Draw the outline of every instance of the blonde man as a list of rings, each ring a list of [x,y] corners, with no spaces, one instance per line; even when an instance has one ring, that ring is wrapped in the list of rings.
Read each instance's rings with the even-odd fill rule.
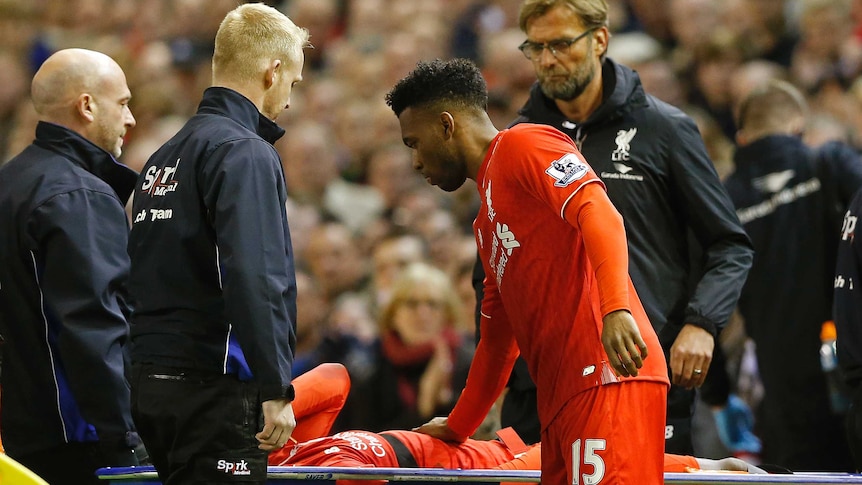
[[[267,452],[285,445],[296,425],[293,409],[292,366],[295,343],[296,291],[293,256],[285,209],[286,193],[279,155],[271,144],[285,133],[274,121],[289,105],[292,88],[300,81],[309,34],[277,10],[261,4],[245,4],[228,13],[217,32],[213,62],[213,85],[205,91],[197,114],[147,162],[138,181],[129,251],[132,259],[130,290],[136,308],[132,320],[133,412],[162,483],[265,482]]]

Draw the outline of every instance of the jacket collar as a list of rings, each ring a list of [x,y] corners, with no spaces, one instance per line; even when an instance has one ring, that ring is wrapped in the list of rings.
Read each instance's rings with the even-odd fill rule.
[[[769,135],[758,139],[747,145],[738,147],[734,154],[734,164],[737,170],[748,170],[758,166],[760,170],[770,170],[785,165],[787,160],[798,160],[801,152],[806,154],[809,150],[800,137],[791,135]]]
[[[260,113],[255,105],[247,98],[238,92],[224,87],[213,86],[206,89],[198,109],[198,113],[216,114],[228,117],[273,145],[286,131]]]
[[[34,144],[42,148],[56,153],[89,172],[111,186],[121,201],[127,201],[133,190],[138,176],[137,172],[120,163],[109,153],[77,133],[63,126],[43,121],[39,121],[36,128],[36,137]]]
[[[617,117],[636,108],[640,108],[646,105],[646,96],[637,73],[629,67],[617,63],[609,58],[605,58],[602,65],[603,99],[601,104],[582,124],[587,125],[609,120]],[[537,82],[532,85],[529,99],[519,114],[533,120],[539,119],[553,121],[556,126],[566,120],[552,99],[544,95]]]

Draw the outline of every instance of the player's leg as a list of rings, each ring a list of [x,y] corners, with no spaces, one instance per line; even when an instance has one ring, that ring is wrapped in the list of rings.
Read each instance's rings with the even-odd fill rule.
[[[289,455],[295,443],[302,442],[328,435],[334,422],[345,403],[350,387],[350,379],[347,371],[343,365],[335,363],[326,363],[320,365],[296,378],[292,381],[296,397],[292,404],[293,410],[297,425],[285,446],[269,454],[268,461],[269,465],[276,465],[285,461]]]
[[[297,424],[291,436],[296,441],[301,442],[327,435],[339,413],[343,407],[350,389],[350,379],[347,371],[343,365],[335,363],[326,363],[318,366],[293,380],[296,397],[293,403],[293,409]]]

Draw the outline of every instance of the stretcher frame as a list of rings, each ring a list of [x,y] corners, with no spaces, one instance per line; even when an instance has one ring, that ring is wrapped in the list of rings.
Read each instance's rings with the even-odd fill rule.
[[[540,483],[540,472],[536,470],[461,470],[424,468],[340,467],[280,466],[269,466],[267,484],[320,485],[338,480],[388,480],[392,482],[434,483],[449,482],[497,483],[502,482]],[[833,484],[853,484],[862,485],[862,475],[842,473],[748,474],[717,472],[696,472],[692,473],[665,473],[665,485],[684,485],[771,484],[806,485]],[[151,485],[160,483],[152,466],[105,468],[98,470],[99,478],[111,484],[134,485]]]

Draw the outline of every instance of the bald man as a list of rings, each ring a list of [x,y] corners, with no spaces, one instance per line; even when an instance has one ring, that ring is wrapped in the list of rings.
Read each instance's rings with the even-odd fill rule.
[[[0,169],[0,332],[4,339],[0,427],[6,452],[50,483],[96,484],[95,470],[100,467],[137,465],[134,448],[139,442],[131,419],[129,386],[124,376],[124,349],[129,333],[124,291],[130,263],[126,250],[128,223],[123,209],[136,179],[136,173],[117,162],[126,131],[136,124],[128,106],[131,97],[122,68],[107,55],[82,49],[61,50],[47,59],[33,78],[31,96],[39,118],[34,142]]]

